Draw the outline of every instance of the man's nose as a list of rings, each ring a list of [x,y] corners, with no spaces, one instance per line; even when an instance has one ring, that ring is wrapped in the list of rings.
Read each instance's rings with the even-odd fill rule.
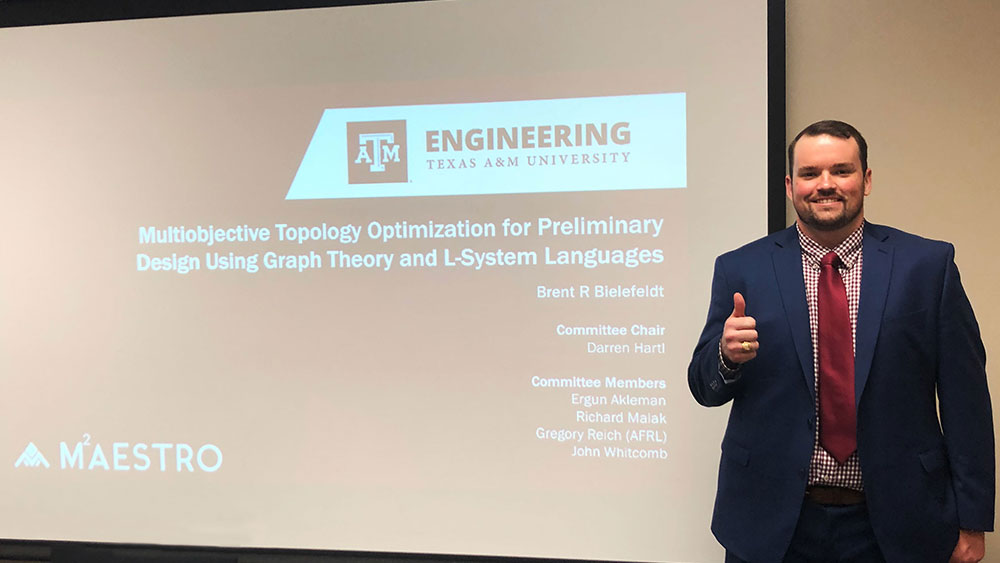
[[[820,180],[819,189],[831,189],[836,187],[836,185],[833,176],[829,172],[825,171],[821,173]]]

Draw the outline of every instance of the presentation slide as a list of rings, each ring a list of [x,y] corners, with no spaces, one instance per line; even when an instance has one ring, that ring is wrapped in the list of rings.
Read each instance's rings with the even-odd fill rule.
[[[726,410],[697,407],[687,390],[686,367],[705,318],[714,257],[766,232],[766,7],[763,1],[510,0],[429,2],[0,29],[0,461],[0,530],[6,539],[685,562],[718,561],[722,552],[708,530]]]

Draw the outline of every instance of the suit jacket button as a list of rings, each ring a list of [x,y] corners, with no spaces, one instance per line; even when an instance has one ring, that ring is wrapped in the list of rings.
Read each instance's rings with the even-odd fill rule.
[[[809,418],[811,419],[807,419],[807,428],[811,429],[809,430],[813,429],[814,422],[813,419]]]

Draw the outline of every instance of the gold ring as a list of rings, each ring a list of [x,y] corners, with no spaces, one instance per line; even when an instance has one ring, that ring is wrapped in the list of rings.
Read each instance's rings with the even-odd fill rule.
[[[750,342],[746,341],[743,341],[741,345],[744,352],[751,352],[751,346]]]

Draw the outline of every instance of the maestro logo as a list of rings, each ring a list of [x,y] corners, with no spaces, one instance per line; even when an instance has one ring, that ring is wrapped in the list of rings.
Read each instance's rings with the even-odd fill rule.
[[[42,466],[46,468],[50,468],[50,464],[42,453],[33,442],[29,442],[28,444],[16,461],[14,466],[15,468],[23,466],[28,467],[37,467]]]
[[[91,434],[83,434],[83,439],[73,444],[63,441],[58,443],[58,470],[69,470],[140,471],[190,473],[213,473],[219,470],[223,463],[222,449],[210,442],[197,447],[184,443],[154,442],[123,442],[103,443],[92,440]],[[30,441],[17,458],[14,468],[51,468],[50,463],[39,447]]]
[[[384,121],[346,122],[348,157],[348,184],[396,183],[408,181],[406,134],[406,120],[388,120]]]

